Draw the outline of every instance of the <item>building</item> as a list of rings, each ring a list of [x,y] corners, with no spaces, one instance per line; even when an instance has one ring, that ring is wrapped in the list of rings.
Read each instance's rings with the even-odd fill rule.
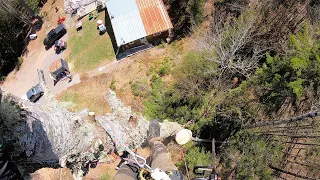
[[[173,27],[167,11],[165,6],[162,0],[106,0],[106,5],[109,16],[115,37],[116,43],[118,47],[124,50],[144,44],[151,43],[160,39],[170,37]]]

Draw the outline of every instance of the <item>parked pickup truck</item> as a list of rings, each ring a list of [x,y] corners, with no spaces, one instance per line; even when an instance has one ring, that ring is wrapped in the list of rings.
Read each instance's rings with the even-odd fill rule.
[[[48,49],[52,47],[55,43],[58,40],[66,34],[67,30],[66,30],[64,25],[62,24],[60,24],[57,28],[53,29],[48,33],[46,38],[44,39],[43,44],[44,44],[46,49]]]

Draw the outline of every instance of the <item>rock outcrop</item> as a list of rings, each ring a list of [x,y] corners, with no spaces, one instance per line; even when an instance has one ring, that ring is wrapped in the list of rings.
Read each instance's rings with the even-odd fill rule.
[[[6,102],[0,105],[12,104],[17,110],[18,115],[13,117],[15,122],[7,126],[6,123],[0,122],[2,136],[6,141],[10,148],[12,158],[18,166],[26,172],[24,173],[29,173],[43,167],[67,167],[71,169],[75,177],[80,177],[86,173],[91,162],[95,162],[101,160],[107,154],[116,150],[121,151],[124,146],[131,148],[137,147],[146,144],[147,133],[149,122],[140,115],[133,113],[129,107],[124,106],[113,91],[109,90],[106,96],[107,103],[111,106],[113,113],[97,117],[95,122],[88,120],[88,109],[77,113],[70,112],[63,108],[46,87],[45,83],[39,75],[41,84],[44,86],[45,92],[44,98],[46,103],[33,103],[10,96],[5,96]],[[176,123],[165,122],[161,124],[162,135],[163,139],[172,135],[182,127]],[[107,125],[113,131],[107,133],[105,129]],[[120,147],[117,143],[121,140]]]

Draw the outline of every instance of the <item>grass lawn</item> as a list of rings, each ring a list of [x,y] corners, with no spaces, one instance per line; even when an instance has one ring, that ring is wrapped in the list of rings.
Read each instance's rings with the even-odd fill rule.
[[[103,115],[109,112],[111,112],[111,110],[109,106],[105,100],[104,97],[107,93],[108,85],[106,81],[106,75],[102,74],[102,75],[89,79],[73,86],[69,88],[56,98],[61,101],[74,103],[71,107],[67,107],[69,111],[75,112],[80,111],[86,108],[96,113],[96,115]]]
[[[83,25],[83,29],[77,32],[75,28],[70,29],[68,33],[69,33],[69,38],[67,42],[68,46],[68,56],[66,60],[73,65],[72,71],[77,72],[84,72],[96,68],[100,65],[109,61],[114,60],[115,56],[111,40],[107,32],[103,35],[99,35],[99,31],[97,29],[96,22],[98,19],[105,20],[105,12],[101,12],[97,19],[88,20],[88,17],[84,17],[82,20]]]

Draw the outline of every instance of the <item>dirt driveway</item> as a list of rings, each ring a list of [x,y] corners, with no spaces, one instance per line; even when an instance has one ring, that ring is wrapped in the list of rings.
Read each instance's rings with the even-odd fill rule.
[[[10,93],[18,97],[25,99],[25,95],[28,90],[32,87],[39,83],[38,75],[37,73],[37,69],[40,69],[44,71],[45,78],[48,86],[51,92],[58,94],[69,87],[80,82],[80,76],[76,74],[73,74],[73,80],[70,82],[66,80],[59,82],[55,85],[49,74],[49,68],[51,64],[60,58],[64,58],[64,52],[60,53],[61,54],[56,54],[53,48],[46,50],[42,44],[42,38],[38,38],[29,44],[28,48],[29,52],[23,56],[24,60],[22,65],[19,71],[14,71],[9,74],[7,78],[2,87],[7,93]],[[61,39],[66,41],[68,37],[68,33]],[[44,37],[47,32],[42,32]]]

